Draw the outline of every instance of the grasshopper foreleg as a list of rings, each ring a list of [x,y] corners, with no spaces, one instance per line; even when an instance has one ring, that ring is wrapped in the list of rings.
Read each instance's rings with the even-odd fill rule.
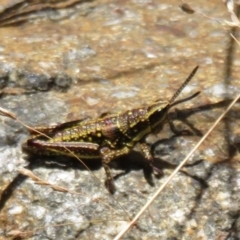
[[[182,131],[177,130],[177,129],[173,123],[173,121],[169,118],[169,114],[168,113],[166,117],[172,132],[177,135],[183,135],[190,134],[190,131],[186,130],[182,130]],[[171,103],[171,107],[172,107],[178,104],[189,100],[194,98],[200,94],[200,92],[197,92],[195,93],[191,96],[180,100],[175,102],[172,105]]]
[[[191,131],[190,131],[186,129],[182,130],[178,130],[171,119],[170,120],[169,115],[167,115],[167,120],[171,130],[174,134],[179,136],[180,135],[188,135],[192,134]]]
[[[148,162],[151,167],[157,174],[158,175],[162,175],[162,170],[154,166],[153,163],[154,157],[153,157],[149,148],[145,142],[141,142],[140,144],[141,150],[144,156],[144,157]]]
[[[111,193],[113,194],[115,192],[115,188],[113,179],[111,175],[110,169],[108,165],[112,160],[116,158],[129,153],[130,151],[131,150],[127,147],[125,147],[119,150],[113,150],[107,147],[104,147],[100,149],[100,151],[102,158],[102,164],[105,170],[107,179],[106,180],[106,186],[110,192]]]

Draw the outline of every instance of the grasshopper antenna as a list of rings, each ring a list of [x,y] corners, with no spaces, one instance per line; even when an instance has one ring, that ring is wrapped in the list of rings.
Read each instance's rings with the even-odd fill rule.
[[[200,91],[195,93],[191,96],[184,99],[179,100],[175,102],[174,101],[182,91],[184,88],[189,82],[193,77],[197,71],[199,67],[200,66],[196,66],[184,82],[181,86],[169,101],[168,110],[172,107],[180,103],[190,100],[190,99],[194,98],[200,94]],[[182,132],[177,130],[174,125],[172,121],[170,119],[168,113],[167,116],[167,120],[169,124],[172,131],[173,132],[177,135],[182,133]]]
[[[191,100],[192,99],[199,95],[201,92],[199,91],[190,96],[186,98],[182,99],[179,100],[172,103],[169,108],[173,107],[174,106],[179,104],[180,103]]]
[[[181,86],[176,92],[170,100],[169,102],[169,106],[173,106],[170,104],[174,102],[174,101],[182,91],[185,87],[190,81],[193,77],[197,71],[199,67],[200,66],[196,66],[184,82]]]

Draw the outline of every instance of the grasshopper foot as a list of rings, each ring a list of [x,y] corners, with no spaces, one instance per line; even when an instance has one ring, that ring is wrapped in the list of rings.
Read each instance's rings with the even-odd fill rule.
[[[150,164],[151,167],[154,172],[154,175],[159,178],[159,177],[163,175],[163,171],[159,168],[155,166],[152,164]]]
[[[116,190],[115,185],[113,181],[113,179],[107,179],[105,183],[106,188],[108,189],[111,194],[114,194]]]

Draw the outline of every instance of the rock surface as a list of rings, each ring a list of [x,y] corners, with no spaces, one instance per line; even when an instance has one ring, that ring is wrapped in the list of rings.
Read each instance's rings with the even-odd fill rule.
[[[157,162],[163,168],[164,176],[151,179],[144,169],[145,164],[137,148],[135,153],[112,162],[112,172],[116,179],[117,193],[112,197],[104,187],[105,173],[99,162],[89,162],[90,172],[77,161],[60,157],[55,159],[33,156],[30,162],[26,160],[26,156],[21,150],[21,145],[28,136],[28,132],[25,127],[13,120],[1,116],[0,139],[0,239],[10,239],[16,237],[38,240],[47,239],[113,239],[154,193],[195,145],[235,96],[240,92],[239,69],[240,63],[237,58],[240,47],[236,45],[231,58],[229,27],[220,25],[226,20],[230,21],[230,16],[225,6],[218,1],[197,1],[191,6],[198,11],[193,14],[185,14],[179,7],[180,1],[133,0],[129,1],[71,1],[61,1],[66,7],[57,7],[55,0],[50,7],[22,14],[17,7],[25,1],[1,2],[0,20],[9,19],[9,8],[13,14],[10,22],[4,22],[0,29],[0,83],[1,93],[0,106],[12,112],[25,123],[34,126],[47,126],[56,123],[89,117],[95,118],[106,112],[115,113],[150,104],[160,98],[168,101],[195,66],[200,65],[198,73],[182,93],[180,99],[201,90],[201,93],[197,98],[177,106],[177,111],[172,110],[170,115],[178,128],[189,129],[194,135],[182,136],[175,136],[166,125],[161,133],[149,136],[147,141],[151,146]],[[239,202],[240,179],[239,166],[239,103],[231,111],[193,155],[186,166],[175,177],[135,225],[124,235],[123,239],[240,239]],[[46,185],[36,184],[36,180],[23,176],[18,171],[25,167],[30,168],[37,177],[58,187],[58,190]],[[210,17],[203,16],[199,11]]]

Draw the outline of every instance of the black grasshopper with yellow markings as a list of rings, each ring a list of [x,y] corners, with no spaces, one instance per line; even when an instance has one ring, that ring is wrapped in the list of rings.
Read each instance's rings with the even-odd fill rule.
[[[120,156],[127,154],[131,151],[136,144],[140,144],[141,149],[145,159],[149,162],[150,166],[157,172],[161,172],[161,170],[153,166],[153,157],[148,147],[145,142],[145,137],[150,133],[160,131],[168,117],[168,112],[171,107],[179,103],[191,99],[200,93],[198,92],[189,98],[174,102],[177,97],[183,89],[188,83],[197,71],[198,67],[196,67],[171,99],[170,101],[162,101],[158,100],[150,106],[133,109],[122,113],[102,116],[97,119],[90,119],[68,122],[51,127],[41,127],[35,129],[47,135],[42,135],[32,132],[31,136],[23,145],[23,150],[31,153],[45,155],[67,155],[72,156],[73,153],[83,160],[89,159],[101,159],[107,178],[106,184],[110,192],[113,193],[115,189],[113,181],[108,164],[113,160]],[[173,126],[169,120],[170,126]]]

